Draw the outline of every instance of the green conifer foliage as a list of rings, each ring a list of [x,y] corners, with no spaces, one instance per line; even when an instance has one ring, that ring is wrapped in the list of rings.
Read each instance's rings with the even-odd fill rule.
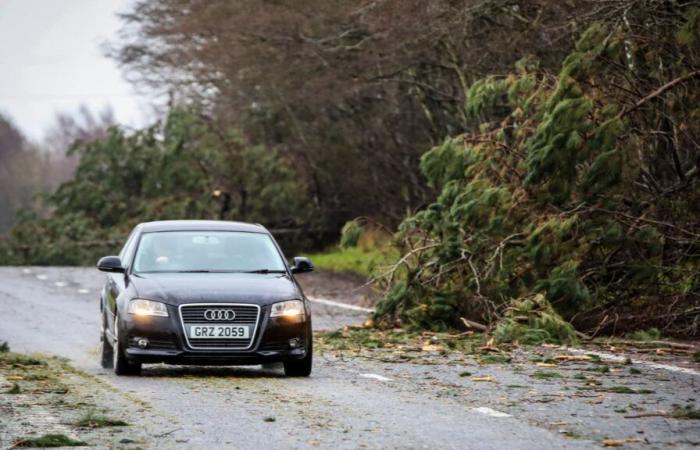
[[[641,17],[630,16],[630,26],[611,21],[594,22],[583,34],[557,75],[541,71],[533,58],[524,58],[510,75],[477,80],[468,91],[466,113],[475,120],[474,131],[451,138],[424,154],[420,166],[431,185],[441,191],[434,203],[404,220],[395,239],[405,247],[401,261],[384,277],[388,294],[377,310],[377,317],[386,322],[400,321],[427,328],[460,327],[462,317],[493,324],[497,339],[524,342],[576,342],[570,322],[581,328],[620,331],[625,328],[657,326],[679,333],[696,333],[700,308],[700,194],[696,180],[700,158],[700,125],[696,119],[700,84],[696,75],[700,61],[693,47],[697,43],[698,9],[678,12],[664,27],[649,28]]]
[[[44,218],[25,212],[7,240],[0,241],[0,257],[7,264],[74,265],[93,265],[100,256],[116,253],[131,229],[139,222],[166,219],[219,219],[264,222],[271,227],[287,227],[306,222],[311,214],[304,203],[303,188],[288,164],[274,152],[264,147],[251,145],[241,138],[235,129],[218,125],[203,117],[198,111],[186,108],[176,108],[169,112],[164,122],[147,128],[130,132],[114,127],[104,139],[79,144],[71,151],[81,158],[74,178],[60,186],[47,200],[55,210],[50,217]]]

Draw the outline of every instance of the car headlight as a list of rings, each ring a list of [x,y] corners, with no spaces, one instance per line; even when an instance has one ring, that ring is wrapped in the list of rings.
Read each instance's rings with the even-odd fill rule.
[[[286,301],[273,304],[271,310],[270,317],[292,317],[302,315],[304,314],[304,306],[302,301],[298,300],[292,300],[290,301]]]
[[[127,310],[129,314],[133,314],[139,316],[156,316],[167,317],[168,313],[165,304],[158,302],[142,299],[133,299],[129,302]]]

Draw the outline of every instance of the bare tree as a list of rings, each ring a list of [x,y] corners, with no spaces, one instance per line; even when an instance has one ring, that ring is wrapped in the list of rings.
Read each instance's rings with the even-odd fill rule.
[[[70,149],[75,146],[88,143],[105,137],[109,128],[117,124],[111,107],[106,107],[96,114],[82,104],[75,113],[65,111],[57,113],[52,124],[44,137],[42,149],[46,151],[50,160],[50,172],[47,180],[50,186],[55,187],[72,177],[78,162],[76,156],[70,154]]]
[[[553,66],[572,47],[575,24],[571,19],[588,2],[578,1],[564,5],[549,1],[395,0],[214,1],[153,0],[137,2],[124,18],[123,40],[112,52],[133,80],[175,93],[178,98],[200,103],[221,121],[239,126],[255,141],[274,147],[294,163],[301,178],[306,179],[314,202],[333,223],[358,215],[376,215],[397,223],[408,210],[426,202],[433,195],[418,172],[420,155],[448,135],[467,130],[470,126],[463,109],[470,82],[488,73],[503,73],[525,54],[536,54],[544,66]]]

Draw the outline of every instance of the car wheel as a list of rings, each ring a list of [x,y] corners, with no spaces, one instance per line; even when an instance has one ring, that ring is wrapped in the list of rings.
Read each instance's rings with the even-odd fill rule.
[[[114,358],[113,352],[113,347],[109,341],[108,336],[107,338],[106,334],[105,318],[103,314],[101,324],[100,343],[101,367],[108,369],[113,368]]]
[[[309,345],[308,351],[306,355],[303,359],[284,362],[284,371],[286,376],[299,377],[308,377],[312,370],[313,348],[312,341]]]
[[[142,367],[140,363],[134,363],[129,361],[126,356],[119,338],[119,320],[117,316],[115,320],[115,329],[114,333],[115,337],[115,341],[113,347],[113,367],[116,375],[139,375]]]

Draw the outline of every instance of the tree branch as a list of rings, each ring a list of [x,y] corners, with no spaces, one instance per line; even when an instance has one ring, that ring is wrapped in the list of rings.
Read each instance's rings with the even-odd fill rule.
[[[697,70],[685,75],[677,78],[663,85],[645,97],[636,102],[632,107],[625,109],[618,114],[618,119],[634,111],[650,100],[660,96],[669,90],[680,84],[695,78],[700,78],[700,70]]]

